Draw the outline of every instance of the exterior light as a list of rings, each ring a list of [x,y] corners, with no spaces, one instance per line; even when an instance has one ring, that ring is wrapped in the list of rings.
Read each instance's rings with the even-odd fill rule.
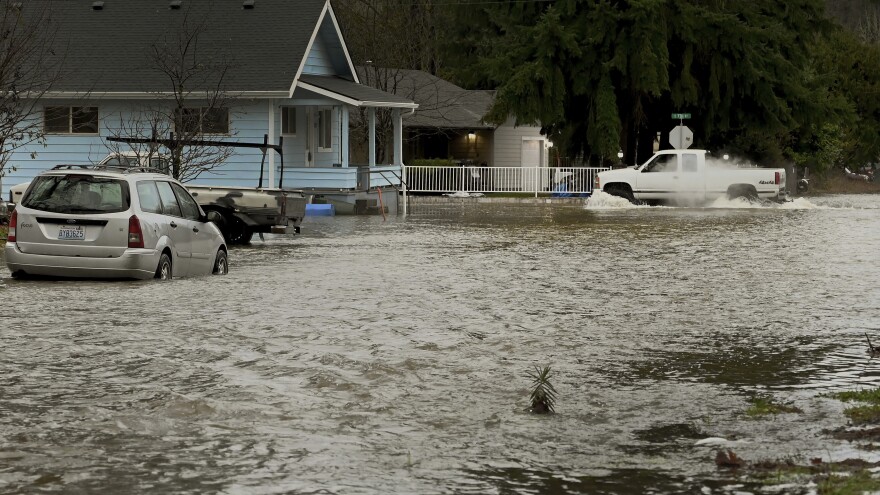
[[[548,140],[546,143],[547,147],[550,148],[554,146],[554,144],[553,142]]]
[[[476,136],[475,132],[469,132],[467,136],[468,140],[472,141],[475,140]]]
[[[618,159],[622,159],[624,155],[625,154],[621,151],[623,150],[619,150],[617,154]]]
[[[724,160],[728,160],[729,159],[729,155],[728,154],[724,154],[723,157]]]

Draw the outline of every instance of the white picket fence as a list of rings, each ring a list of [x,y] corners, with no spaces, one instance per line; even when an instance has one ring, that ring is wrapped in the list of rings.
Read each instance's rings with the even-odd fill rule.
[[[404,194],[404,210],[406,206],[406,193],[530,193],[537,197],[542,194],[547,195],[564,195],[577,196],[591,194],[595,175],[610,168],[596,167],[499,167],[477,166],[402,166],[402,190]]]

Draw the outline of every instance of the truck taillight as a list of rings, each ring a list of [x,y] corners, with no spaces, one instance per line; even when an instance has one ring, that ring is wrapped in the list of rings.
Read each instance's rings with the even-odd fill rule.
[[[775,184],[778,185],[781,183],[781,173],[778,171],[776,171],[775,174]]]
[[[143,234],[139,220],[134,214],[129,218],[128,235],[128,248],[144,248]]]
[[[600,179],[598,175],[596,175],[594,179],[594,190],[601,190],[600,183]]]
[[[16,242],[17,213],[17,211],[13,210],[10,220],[8,229],[7,238],[7,242]]]

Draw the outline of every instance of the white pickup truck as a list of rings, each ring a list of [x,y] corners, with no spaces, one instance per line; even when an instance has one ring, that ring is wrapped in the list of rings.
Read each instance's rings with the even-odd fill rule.
[[[217,223],[228,244],[248,244],[254,233],[299,233],[301,223],[305,215],[307,199],[303,193],[299,191],[274,188],[244,187],[221,187],[184,184],[206,213],[214,211],[220,215]],[[99,162],[95,167],[139,167],[156,169],[167,173],[169,165],[165,156],[140,157],[134,152],[112,153]],[[27,182],[10,187],[9,202],[15,204],[20,202],[31,182]]]
[[[787,199],[785,170],[766,168],[740,168],[721,160],[707,160],[707,152],[703,150],[678,149],[660,151],[642,165],[633,167],[602,172],[596,175],[594,190],[625,198],[632,202],[686,204],[690,205],[712,201],[720,197],[783,201]]]

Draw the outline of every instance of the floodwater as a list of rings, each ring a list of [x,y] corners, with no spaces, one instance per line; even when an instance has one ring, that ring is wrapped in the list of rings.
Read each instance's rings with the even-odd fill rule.
[[[15,281],[0,267],[0,493],[633,493],[727,493],[755,488],[714,465],[716,450],[729,447],[745,460],[879,458],[878,454],[829,437],[822,431],[846,425],[842,404],[823,394],[880,385],[880,363],[866,354],[865,332],[880,342],[880,196],[826,196],[770,208],[725,202],[706,208],[626,207],[606,197],[584,206],[490,205],[416,206],[408,217],[344,217],[308,219],[299,237],[273,237],[230,252],[230,275],[159,282]],[[555,416],[527,413],[530,369],[549,364],[558,397]],[[752,420],[743,413],[758,395],[797,405],[804,412]]]

